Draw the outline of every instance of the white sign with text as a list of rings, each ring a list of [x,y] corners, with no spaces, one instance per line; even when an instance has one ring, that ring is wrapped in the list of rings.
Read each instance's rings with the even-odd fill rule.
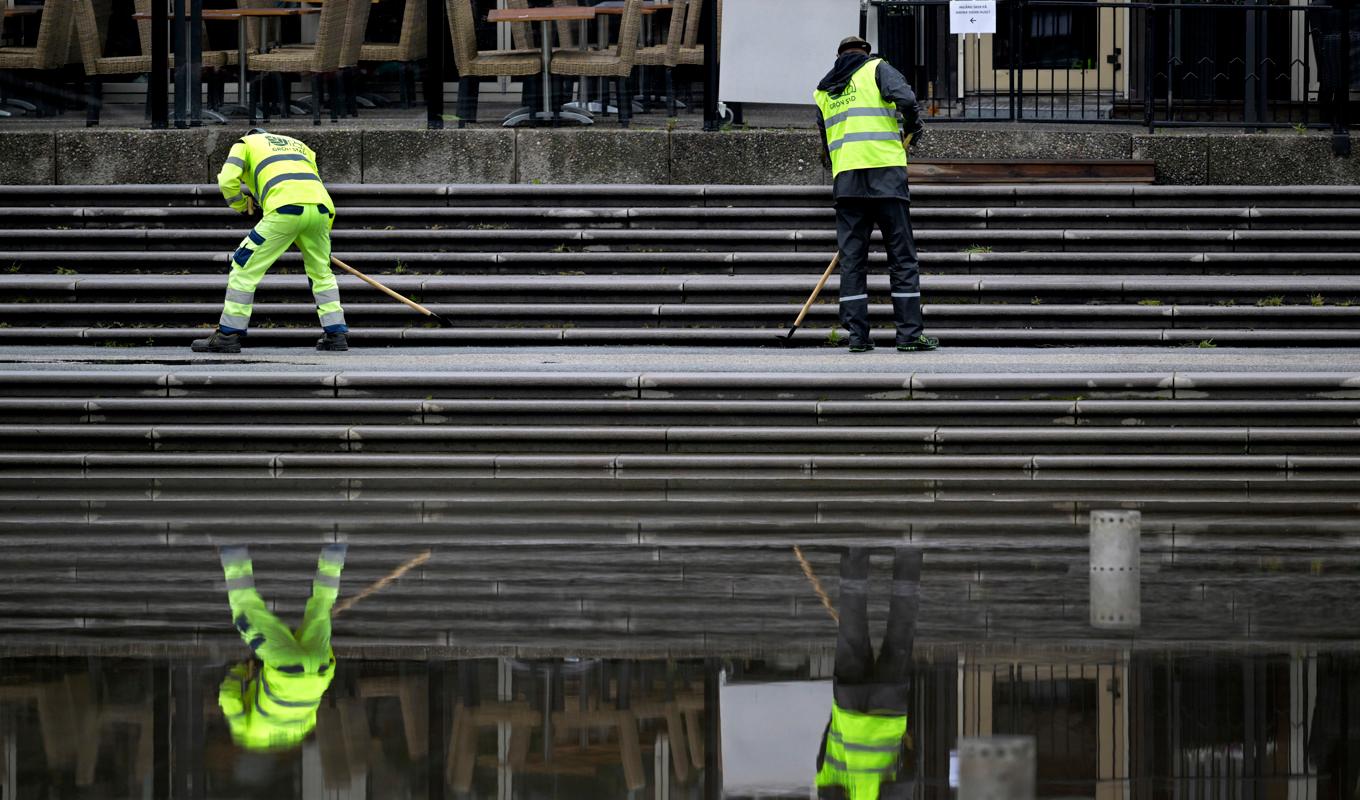
[[[995,34],[997,17],[995,0],[950,0],[950,34]]]

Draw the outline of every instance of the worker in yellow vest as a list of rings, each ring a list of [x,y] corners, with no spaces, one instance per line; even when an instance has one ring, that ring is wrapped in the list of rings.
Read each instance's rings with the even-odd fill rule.
[[[870,565],[868,549],[852,548],[842,555],[838,637],[835,658],[832,712],[818,757],[816,783],[820,800],[906,800],[914,795],[907,751],[913,644],[918,609],[922,555],[919,549],[902,548],[895,551],[887,633],[876,660],[868,631],[867,600]]]
[[[255,289],[274,262],[295,242],[302,255],[304,267],[311,282],[316,309],[324,334],[315,347],[321,351],[347,351],[347,328],[336,281],[330,266],[331,249],[330,234],[336,209],[320,177],[314,152],[300,140],[254,128],[234,144],[218,176],[218,186],[229,207],[246,215],[255,207],[263,216],[231,255],[231,267],[223,312],[213,335],[192,342],[193,352],[239,353],[251,316]]]
[[[337,598],[347,545],[337,544],[323,548],[301,625],[295,632],[269,611],[254,585],[252,560],[246,547],[223,547],[220,551],[234,626],[251,650],[255,659],[235,665],[220,685],[218,701],[237,745],[252,750],[284,750],[300,744],[315,727],[317,710],[335,672],[335,660],[331,645],[331,612]]]
[[[817,124],[823,135],[823,163],[832,170],[840,264],[840,319],[849,334],[849,348],[853,353],[873,350],[868,311],[867,264],[870,239],[875,224],[882,233],[888,261],[891,298],[896,328],[896,346],[899,351],[935,350],[939,340],[924,334],[919,281],[919,268],[909,215],[910,199],[907,180],[907,146],[925,133],[916,96],[903,75],[881,58],[870,58],[870,44],[856,35],[841,41],[834,66],[821,80],[813,94],[818,110]]]

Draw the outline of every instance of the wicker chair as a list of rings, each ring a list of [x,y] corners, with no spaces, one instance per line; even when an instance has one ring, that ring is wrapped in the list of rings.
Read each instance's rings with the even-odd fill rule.
[[[679,50],[678,59],[678,65],[704,65],[705,46],[699,43],[700,25],[703,5],[707,2],[716,2],[715,12],[717,16],[719,35],[719,40],[717,44],[720,51],[722,23],[722,0],[688,0],[688,4],[683,41]]]
[[[11,73],[19,71],[41,71],[59,69],[71,63],[70,54],[74,30],[73,11],[73,0],[48,0],[41,15],[35,47],[14,46],[0,47],[0,77],[9,87]],[[53,109],[35,93],[34,98],[38,105],[24,103],[41,114],[49,113]]]
[[[397,63],[401,108],[410,108],[414,91],[414,63],[425,58],[428,24],[425,1],[421,0],[406,0],[398,43],[363,43],[358,60],[365,62]]]
[[[112,76],[144,75],[151,71],[152,25],[150,19],[137,20],[140,54],[129,56],[106,56],[102,55],[107,35],[109,3],[105,0],[73,0],[76,29],[88,86],[86,127],[98,125],[102,108],[102,88],[105,78]],[[237,61],[235,51],[215,50],[203,50],[201,62],[204,69],[219,70]],[[134,11],[138,14],[150,14],[151,0],[135,0]],[[175,67],[175,57],[172,52],[168,57],[169,67]],[[147,111],[149,116],[151,99],[148,92]]]
[[[541,58],[537,52],[513,51],[480,51],[477,47],[475,18],[470,0],[446,0],[455,62],[460,73],[458,106],[459,128],[465,127],[468,121],[476,122],[477,99],[480,78],[506,76],[525,78],[539,75],[542,67]]]
[[[673,77],[674,68],[679,65],[679,53],[683,40],[688,0],[672,0],[671,16],[666,39],[664,44],[641,47],[635,52],[635,63],[639,68],[654,67],[665,67],[665,91],[669,105],[669,112],[672,117],[676,114],[676,102]]]
[[[250,72],[310,74],[311,78],[313,125],[320,125],[321,76],[328,75],[331,79],[332,96],[331,111],[331,122],[338,122],[339,104],[338,71],[347,40],[346,36],[353,3],[369,4],[369,0],[327,0],[322,4],[315,45],[308,47],[279,48],[266,53],[256,53],[248,55],[247,66]],[[363,11],[366,20],[367,9]]]
[[[688,4],[683,41],[678,53],[677,66],[703,66],[705,56],[705,46],[698,42],[701,24],[702,8],[706,2],[716,3],[715,9],[719,34],[718,48],[720,53],[723,5],[722,0],[686,0]],[[689,108],[693,110],[693,99],[687,87],[687,99],[690,103]]]
[[[372,3],[368,0],[349,0],[350,7],[346,27],[344,45],[341,52],[339,82],[342,89],[340,95],[335,99],[336,103],[343,102],[348,116],[357,117],[358,102],[355,75],[360,58]]]
[[[593,51],[579,51],[559,50],[552,55],[551,74],[584,78],[589,77],[612,78],[619,98],[618,111],[620,126],[628,127],[632,111],[628,79],[634,67],[641,20],[642,0],[625,0],[624,10],[620,21],[618,45],[609,49]]]

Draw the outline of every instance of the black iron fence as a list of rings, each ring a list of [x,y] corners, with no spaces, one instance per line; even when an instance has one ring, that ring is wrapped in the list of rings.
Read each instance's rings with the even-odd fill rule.
[[[963,121],[1021,121],[1075,123],[1125,123],[1147,127],[1188,126],[1331,128],[1344,139],[1353,111],[1349,98],[1360,74],[1360,10],[1347,0],[1296,6],[1274,0],[1230,2],[1106,2],[1102,0],[997,0],[997,33],[950,35],[948,0],[876,0],[879,52],[909,77],[929,117]]]

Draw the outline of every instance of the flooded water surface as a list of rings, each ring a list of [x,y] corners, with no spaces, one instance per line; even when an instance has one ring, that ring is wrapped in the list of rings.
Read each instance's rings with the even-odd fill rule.
[[[401,478],[206,481],[192,478],[8,478],[0,487],[0,798],[498,798],[971,797],[978,786],[1029,769],[1035,798],[1354,798],[1360,790],[1360,663],[1356,593],[1360,556],[1349,504],[1271,493],[1220,480],[1159,497],[1126,485],[1090,486],[1062,497],[973,480],[823,481],[745,481],[739,489],[723,477],[604,479],[592,475],[485,479],[415,473]]]

